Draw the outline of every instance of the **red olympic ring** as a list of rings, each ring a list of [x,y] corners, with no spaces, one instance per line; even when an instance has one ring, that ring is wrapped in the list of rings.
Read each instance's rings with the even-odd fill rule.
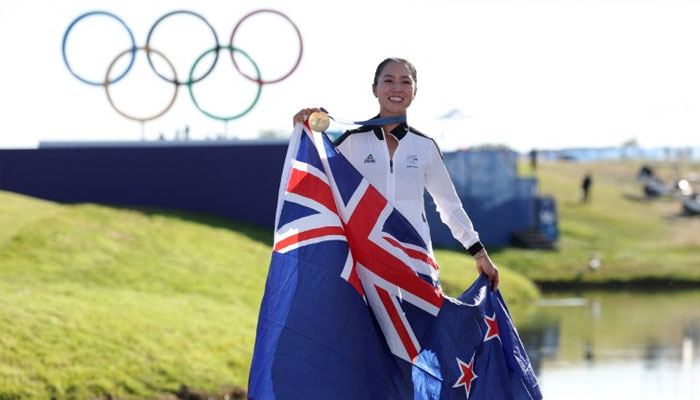
[[[235,67],[240,74],[249,80],[261,84],[270,84],[279,82],[290,76],[298,66],[302,57],[303,50],[303,46],[301,34],[298,28],[291,19],[284,14],[278,11],[270,9],[262,9],[254,11],[241,18],[234,28],[230,38],[229,46],[234,46],[234,39],[236,32],[244,20],[256,14],[267,12],[276,14],[282,17],[288,21],[296,31],[299,42],[299,54],[295,63],[291,70],[281,77],[273,80],[265,80],[261,78],[259,79],[252,77],[241,71],[235,59],[233,50],[231,53],[231,58]]]
[[[104,14],[116,18],[128,31],[133,41],[133,36],[127,25],[120,19],[112,14],[105,11],[95,11],[84,14],[73,20],[64,35],[62,52],[65,63],[69,70],[77,79],[92,85],[104,85],[110,105],[120,114],[126,118],[142,122],[153,120],[161,116],[170,110],[177,96],[179,85],[187,84],[191,91],[192,85],[204,79],[213,70],[218,58],[218,50],[227,49],[231,52],[231,58],[236,69],[243,77],[259,85],[277,83],[287,78],[295,71],[299,64],[303,53],[303,46],[301,34],[298,28],[291,19],[281,12],[270,9],[261,9],[249,13],[239,20],[231,34],[229,46],[223,46],[218,43],[218,39],[214,30],[206,19],[196,13],[185,10],[173,11],[162,16],[154,23],[149,32],[146,45],[138,47],[134,44],[132,48],[119,54],[108,67],[104,83],[87,81],[73,72],[65,54],[68,34],[76,22],[88,16],[99,14]],[[264,80],[260,75],[253,77],[242,72],[234,56],[234,49],[247,56],[245,52],[233,46],[233,41],[237,30],[244,20],[256,14],[265,12],[276,14],[286,19],[296,31],[299,42],[299,54],[292,69],[280,78]],[[177,74],[173,65],[163,54],[150,46],[150,40],[155,27],[168,16],[181,13],[190,14],[202,20],[211,30],[216,42],[214,47],[217,55],[212,65],[204,75],[195,79],[191,72],[187,81],[181,82],[177,80]],[[139,50],[146,51],[149,63],[154,72],[161,78],[175,85],[175,90],[172,99],[165,109],[153,116],[141,118],[132,116],[120,110],[115,106],[109,90],[109,85],[124,77],[132,66],[135,54]],[[169,79],[158,72],[151,61],[150,52],[158,54],[166,61],[173,73],[173,80]],[[108,81],[110,74],[117,61],[129,52],[133,54],[130,64],[124,72],[112,81]],[[214,116],[201,110],[206,115],[212,118],[228,120],[241,117],[250,111],[257,102],[260,91],[259,89],[256,98],[251,106],[243,112],[232,117],[223,118]],[[256,65],[256,72],[260,73]],[[207,49],[207,53],[213,51]],[[248,58],[255,65],[252,59]]]

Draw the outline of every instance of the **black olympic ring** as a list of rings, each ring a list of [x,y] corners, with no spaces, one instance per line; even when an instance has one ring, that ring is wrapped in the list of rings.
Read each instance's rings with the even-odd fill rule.
[[[104,86],[110,105],[120,114],[126,118],[142,122],[155,119],[163,115],[172,107],[178,92],[177,88],[181,85],[187,85],[195,107],[210,118],[226,121],[239,118],[251,111],[259,99],[262,85],[280,82],[290,76],[299,65],[303,51],[302,37],[298,28],[294,22],[284,14],[278,11],[270,9],[260,9],[245,15],[235,26],[232,32],[228,46],[221,46],[214,28],[204,17],[194,12],[186,10],[178,10],[167,13],[160,17],[152,26],[149,31],[145,46],[137,46],[132,32],[123,20],[114,14],[106,11],[91,11],[80,15],[71,22],[63,36],[62,47],[62,53],[64,61],[70,73],[82,82],[96,86]],[[296,31],[299,42],[299,54],[292,68],[280,78],[263,80],[256,64],[247,53],[233,45],[235,33],[243,21],[251,16],[263,12],[270,12],[281,16],[287,20]],[[91,15],[105,15],[118,21],[127,31],[131,39],[132,47],[118,54],[109,66],[104,81],[100,82],[91,81],[80,76],[72,69],[66,55],[66,45],[68,36],[74,26],[81,20]],[[172,100],[164,110],[153,116],[145,118],[133,117],[119,110],[113,103],[109,90],[109,85],[121,80],[132,68],[138,50],[145,50],[150,67],[158,76],[176,86]],[[188,14],[196,17],[203,21],[211,31],[214,37],[215,43],[214,47],[204,52],[195,62],[186,81],[179,81],[174,66],[162,53],[151,47],[150,42],[156,26],[165,19],[176,14]],[[229,50],[233,64],[238,72],[247,79],[258,84],[258,89],[254,100],[251,105],[241,113],[228,117],[222,117],[214,115],[202,109],[194,97],[192,90],[192,86],[207,77],[212,71],[218,61],[219,53],[223,49]],[[194,78],[193,74],[196,66],[203,57],[210,52],[216,52],[215,58],[210,68],[200,77]],[[166,61],[173,73],[173,80],[157,71],[152,61],[151,52],[158,54]],[[241,71],[233,53],[238,51],[253,64],[257,77],[250,76]],[[125,71],[115,78],[110,80],[110,73],[117,60],[131,52],[131,59]]]
[[[186,10],[177,10],[168,13],[160,17],[152,26],[148,34],[146,44],[147,49],[151,48],[150,44],[153,32],[158,24],[168,17],[177,14],[188,14],[197,17],[205,23],[212,33],[214,37],[214,48],[219,48],[219,42],[218,37],[212,25],[202,16],[194,12]],[[147,51],[148,62],[156,74],[168,82],[180,85],[199,82],[210,74],[214,68],[218,60],[219,54],[217,50],[214,60],[210,68],[200,77],[194,80],[182,81],[175,80],[170,79],[158,72],[153,63],[149,52]]]

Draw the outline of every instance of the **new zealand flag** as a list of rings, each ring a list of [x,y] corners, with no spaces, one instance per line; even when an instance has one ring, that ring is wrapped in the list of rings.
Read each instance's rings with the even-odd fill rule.
[[[259,400],[324,399],[542,399],[541,393],[529,361],[500,293],[489,290],[486,278],[482,276],[457,299],[446,296],[440,288],[437,265],[426,245],[411,224],[369,184],[336,149],[327,137],[298,124],[291,139],[279,193],[273,254],[260,312],[255,346],[249,380],[249,398]]]

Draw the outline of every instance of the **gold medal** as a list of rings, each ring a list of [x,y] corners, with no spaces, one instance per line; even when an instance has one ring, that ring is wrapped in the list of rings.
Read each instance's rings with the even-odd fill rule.
[[[329,127],[330,121],[327,113],[316,111],[310,115],[308,120],[310,128],[314,131],[319,132],[324,132]]]

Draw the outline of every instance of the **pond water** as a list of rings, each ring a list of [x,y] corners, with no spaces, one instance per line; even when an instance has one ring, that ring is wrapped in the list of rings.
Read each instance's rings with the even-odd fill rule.
[[[656,292],[595,291],[546,293],[536,309],[516,316],[519,331],[536,373],[545,399],[661,399],[700,400],[700,289]]]

